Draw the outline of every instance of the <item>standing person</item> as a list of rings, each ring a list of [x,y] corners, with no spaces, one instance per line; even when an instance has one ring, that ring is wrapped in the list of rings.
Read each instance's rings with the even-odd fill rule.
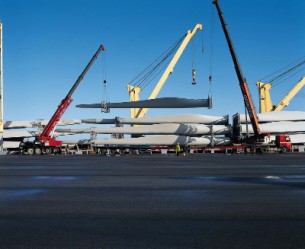
[[[183,156],[186,156],[187,152],[187,145],[185,144],[183,144],[182,148]]]
[[[175,150],[177,157],[179,155],[181,148],[180,149],[180,144],[179,143],[175,146]]]

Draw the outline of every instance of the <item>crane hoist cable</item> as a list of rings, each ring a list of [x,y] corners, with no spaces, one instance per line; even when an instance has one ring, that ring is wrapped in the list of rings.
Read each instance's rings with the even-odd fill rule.
[[[154,65],[150,71],[143,77],[145,79],[137,85],[143,88],[142,89],[146,88],[152,80],[156,77],[166,68],[169,63],[169,59],[172,54],[175,53],[183,40],[185,36],[185,35],[181,38],[168,49],[162,55],[158,57],[159,61],[155,60],[156,61],[156,65]],[[160,67],[163,66],[163,67],[161,70]]]
[[[261,79],[259,80],[266,81],[270,81],[271,77],[273,77],[273,78],[277,75],[284,71],[285,70],[289,69],[293,67],[298,64],[304,60],[305,56],[302,57],[292,62],[287,65],[284,66],[268,75],[265,76]]]
[[[160,67],[165,67],[164,64],[167,66],[169,63],[169,59],[172,54],[177,51],[177,50],[185,37],[185,35],[184,34],[181,38],[172,45],[163,53],[157,58],[147,67],[132,80],[129,84],[133,85],[137,87],[142,87],[143,90],[160,72],[161,72]]]
[[[171,61],[167,61],[167,62],[162,65],[161,64],[158,68],[158,71],[155,71],[155,73],[151,75],[150,79],[146,81],[147,82],[143,85],[142,86],[142,90],[146,88],[154,79],[158,76],[166,69],[170,62]]]
[[[201,51],[203,54],[204,50],[204,45],[203,36],[203,32],[201,29]]]
[[[261,79],[260,81],[267,81],[272,84],[273,87],[278,85],[288,79],[302,71],[305,70],[305,56],[285,66],[266,76]]]
[[[195,42],[193,38],[192,41],[192,85],[196,85],[196,72],[195,65],[196,61],[195,60]]]
[[[275,86],[279,84],[288,79],[297,74],[305,69],[305,60],[303,60],[303,61],[299,63],[295,66],[287,70],[270,81],[272,84],[273,82],[273,86]],[[295,70],[299,69],[298,70],[298,71]]]
[[[214,50],[214,16],[214,8],[212,5],[211,16],[211,22],[210,39],[210,50],[209,67],[209,97],[212,97],[212,91],[213,73],[213,68]]]
[[[196,48],[195,43],[195,39],[192,39],[192,85],[196,85],[197,81],[196,83],[196,73],[197,75],[196,68],[196,59],[195,46]],[[203,36],[203,32],[201,29],[201,53],[205,52],[204,51]]]
[[[282,78],[281,80],[277,81],[277,83],[273,83],[273,87],[274,87],[282,83],[296,75],[305,70],[305,66],[304,68],[302,68],[294,73],[290,72],[289,71],[289,75],[288,73],[287,76]]]
[[[103,82],[102,80],[103,88],[103,92],[101,104],[102,108],[102,112],[107,113],[109,112],[109,108],[107,107],[107,103],[109,103],[109,97],[107,89],[107,81],[106,64],[106,58],[105,58],[102,61],[102,70]],[[106,57],[104,53],[103,55],[104,57]]]

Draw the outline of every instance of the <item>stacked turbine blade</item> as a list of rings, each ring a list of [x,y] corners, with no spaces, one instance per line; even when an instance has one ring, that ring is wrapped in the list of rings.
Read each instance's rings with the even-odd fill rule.
[[[290,135],[293,143],[305,143],[305,136],[300,134],[305,133],[305,112],[297,111],[282,111],[280,112],[267,112],[258,114],[258,118],[260,130],[262,134],[268,134],[273,135],[286,134]],[[233,117],[233,130],[234,136],[241,136],[247,134],[253,134],[254,132],[252,126],[250,122],[250,118],[244,114],[235,114]]]

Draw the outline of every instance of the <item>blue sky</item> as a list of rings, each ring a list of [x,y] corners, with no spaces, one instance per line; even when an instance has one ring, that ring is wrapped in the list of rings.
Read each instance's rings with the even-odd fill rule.
[[[159,97],[207,98],[209,91],[208,77],[210,69],[211,43],[213,44],[213,81],[212,86],[213,106],[211,110],[202,108],[173,110],[174,109],[150,109],[146,116],[154,116],[175,113],[197,113],[209,115],[231,115],[244,110],[242,97],[233,65],[216,10],[213,17],[211,0],[156,0],[152,1],[138,0],[38,0],[0,0],[0,18],[3,24],[4,62],[4,110],[5,120],[31,120],[41,118],[46,119],[50,118],[101,43],[106,47],[105,55],[98,58],[73,96],[74,101],[64,115],[63,119],[129,117],[129,109],[112,109],[109,114],[101,113],[100,109],[79,109],[74,106],[83,103],[99,103],[103,96],[103,59],[106,64],[107,93],[111,102],[129,101],[126,85],[141,71],[197,23],[203,23],[203,35],[204,53],[201,53],[202,35],[199,31],[194,39],[197,76],[197,86],[191,86],[192,55],[191,42],[177,64],[174,71],[160,92]],[[230,0],[219,0],[220,4],[232,38],[244,75],[247,79],[254,102],[258,112],[258,93],[255,82],[266,75],[305,55],[305,0],[258,0],[252,1]],[[286,83],[272,89],[272,97],[276,104],[302,75],[298,76]],[[287,110],[305,111],[304,98],[304,88],[291,103]],[[147,98],[157,82],[157,78],[141,95],[142,100]],[[211,41],[211,27],[213,22],[213,37]]]

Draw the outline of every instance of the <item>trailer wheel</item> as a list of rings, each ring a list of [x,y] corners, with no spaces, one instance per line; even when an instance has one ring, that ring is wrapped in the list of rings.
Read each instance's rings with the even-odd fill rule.
[[[36,147],[34,150],[35,154],[37,155],[41,155],[42,153],[42,151],[40,147]]]
[[[29,148],[28,147],[27,152],[29,155],[33,155],[34,153],[34,149],[33,148]]]

